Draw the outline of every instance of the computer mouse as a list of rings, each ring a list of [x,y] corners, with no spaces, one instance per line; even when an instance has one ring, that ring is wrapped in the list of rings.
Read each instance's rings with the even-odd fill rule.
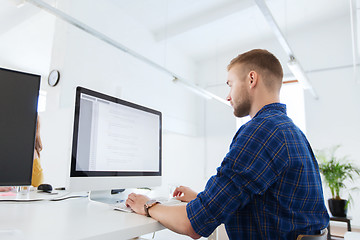
[[[38,191],[49,192],[53,191],[52,190],[52,186],[49,184],[40,184],[37,188]]]

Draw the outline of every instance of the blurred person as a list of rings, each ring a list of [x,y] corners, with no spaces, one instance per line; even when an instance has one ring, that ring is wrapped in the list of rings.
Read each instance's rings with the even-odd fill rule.
[[[41,184],[43,183],[43,170],[41,166],[40,159],[40,153],[42,150],[42,143],[40,135],[40,119],[38,115],[37,120],[37,124],[35,141],[35,145],[34,158],[33,165],[32,178],[31,185],[35,187],[37,187]]]

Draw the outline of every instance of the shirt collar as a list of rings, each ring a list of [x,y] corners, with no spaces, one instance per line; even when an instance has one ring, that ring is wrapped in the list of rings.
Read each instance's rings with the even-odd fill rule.
[[[261,114],[261,113],[274,110],[278,110],[285,114],[286,114],[286,105],[281,103],[272,103],[267,105],[266,105],[259,110],[254,117],[254,118]]]

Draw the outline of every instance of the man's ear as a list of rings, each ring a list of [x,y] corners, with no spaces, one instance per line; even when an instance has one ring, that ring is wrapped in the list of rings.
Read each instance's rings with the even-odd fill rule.
[[[254,71],[250,71],[248,77],[249,75],[249,87],[252,88],[256,86],[258,79],[258,74]]]

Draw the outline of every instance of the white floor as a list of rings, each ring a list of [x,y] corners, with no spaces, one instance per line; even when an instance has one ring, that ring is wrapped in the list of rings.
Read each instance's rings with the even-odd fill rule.
[[[344,239],[347,240],[359,240],[360,238],[360,233],[358,232],[346,232],[344,236]]]

